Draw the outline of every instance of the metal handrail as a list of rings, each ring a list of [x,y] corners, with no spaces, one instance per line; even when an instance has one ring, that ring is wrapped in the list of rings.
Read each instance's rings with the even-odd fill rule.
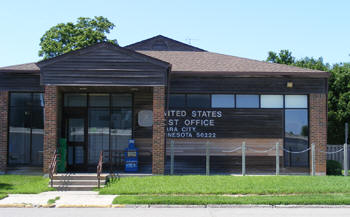
[[[97,176],[98,184],[98,188],[100,188],[100,183],[102,170],[103,164],[103,151],[101,151],[100,154],[98,163],[97,168]]]
[[[51,187],[53,187],[54,172],[55,173],[56,173],[57,161],[57,153],[55,152],[52,158],[49,168],[49,175]]]

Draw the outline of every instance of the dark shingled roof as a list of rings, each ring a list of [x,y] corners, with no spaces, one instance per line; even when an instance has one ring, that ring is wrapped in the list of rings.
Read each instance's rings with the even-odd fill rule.
[[[195,47],[191,45],[187,44],[181,42],[161,35],[159,35],[154,37],[137,42],[126,46],[124,47],[133,50],[144,50],[163,51],[192,51],[205,52],[205,50]]]
[[[212,75],[243,76],[247,75],[260,76],[288,75],[291,76],[320,77],[328,77],[328,73],[323,71],[315,70],[280,64],[266,62],[233,56],[209,52],[194,52],[172,51],[136,51],[145,54],[172,64],[172,74],[199,74],[204,75],[208,74]]]
[[[13,65],[4,67],[0,67],[0,72],[39,72],[40,70],[40,69],[35,62],[33,62],[31,63],[21,64],[17,65]]]
[[[160,35],[124,47],[171,64],[172,66],[171,73],[180,75],[221,76],[284,76],[307,77],[328,77],[330,73],[322,71],[280,64],[271,63],[233,56],[209,52],[183,43]],[[40,70],[37,63],[29,63],[25,64],[9,66],[0,68],[0,72],[18,72],[22,73],[31,72],[39,72]],[[157,44],[157,50],[151,50],[154,44]],[[78,52],[81,50],[73,51],[74,52]],[[90,47],[96,46],[95,44]],[[66,56],[67,54],[61,55]],[[158,44],[158,42],[163,42]]]

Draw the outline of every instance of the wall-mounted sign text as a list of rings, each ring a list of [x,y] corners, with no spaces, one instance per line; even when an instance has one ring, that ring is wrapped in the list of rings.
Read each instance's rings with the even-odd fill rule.
[[[166,130],[168,138],[216,138],[217,134],[214,131],[216,125],[216,121],[223,118],[223,112],[220,110],[170,110],[165,113],[167,120]]]

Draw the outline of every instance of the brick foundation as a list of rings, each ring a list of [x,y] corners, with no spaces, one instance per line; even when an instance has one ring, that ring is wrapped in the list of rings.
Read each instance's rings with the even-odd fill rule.
[[[7,158],[8,138],[8,103],[9,95],[7,91],[0,91],[0,174],[4,174],[6,172],[7,166]]]
[[[165,87],[153,87],[153,126],[152,149],[152,174],[164,174],[165,160],[165,118],[164,114],[165,102]]]
[[[45,99],[44,118],[44,133],[43,156],[43,171],[44,173],[48,173],[50,163],[52,159],[53,154],[56,150],[57,142],[58,141],[57,136],[57,130],[58,122],[57,124],[58,116],[58,109],[57,104],[58,90],[56,86],[45,86],[44,101]]]
[[[319,151],[326,151],[327,147],[327,98],[326,94],[309,94],[309,111],[310,137],[309,135],[310,140],[310,144],[314,143],[316,152],[315,155],[315,169],[316,175],[326,175],[326,154]],[[310,173],[311,171],[311,154],[310,156]]]

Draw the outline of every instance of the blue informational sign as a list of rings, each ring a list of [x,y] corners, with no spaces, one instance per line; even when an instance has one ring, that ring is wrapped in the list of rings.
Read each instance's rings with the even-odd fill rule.
[[[137,172],[138,170],[138,150],[135,146],[134,141],[135,140],[131,139],[130,138],[128,148],[125,149],[125,172]]]

